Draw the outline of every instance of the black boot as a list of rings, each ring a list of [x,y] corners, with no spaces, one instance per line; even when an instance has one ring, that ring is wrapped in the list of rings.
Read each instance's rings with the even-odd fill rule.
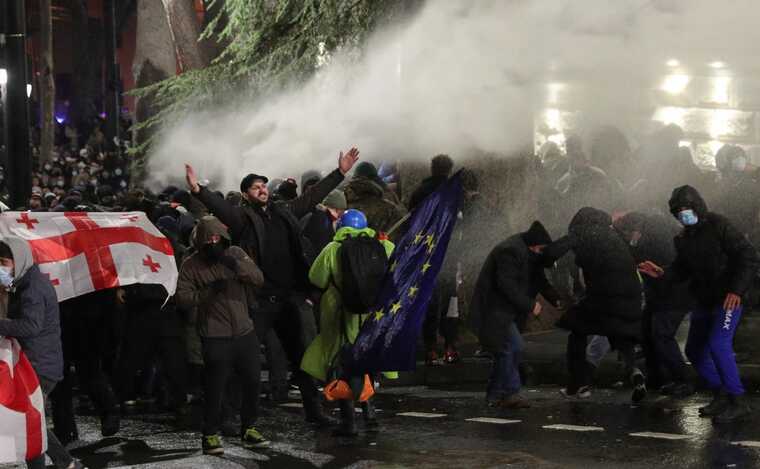
[[[315,426],[318,428],[326,428],[334,426],[338,423],[335,419],[324,414],[320,400],[318,395],[314,396],[302,396],[306,422]]]
[[[339,427],[333,431],[333,436],[348,437],[355,437],[358,433],[355,420],[355,406],[354,401],[346,400],[339,401],[340,416],[341,418]]]
[[[101,418],[101,433],[103,437],[108,437],[112,436],[116,434],[120,431],[120,415],[118,410],[114,409],[104,414]]]
[[[751,408],[742,395],[736,396],[729,396],[728,401],[729,403],[726,409],[721,413],[713,417],[713,422],[717,424],[728,424],[747,418],[751,413]]]
[[[713,400],[706,406],[699,408],[699,413],[701,417],[713,417],[719,415],[725,411],[728,407],[730,403],[727,395],[720,390],[716,390],[714,393]]]
[[[369,401],[362,402],[361,406],[363,414],[363,418],[366,428],[374,428],[378,427],[377,418],[375,408],[371,400],[367,400]]]

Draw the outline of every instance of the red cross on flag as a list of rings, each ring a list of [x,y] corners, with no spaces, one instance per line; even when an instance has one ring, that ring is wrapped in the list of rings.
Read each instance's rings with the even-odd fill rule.
[[[39,456],[47,449],[47,439],[43,400],[43,396],[34,370],[15,339],[0,337],[0,464],[5,463],[21,462]]]
[[[171,244],[142,212],[119,213],[97,212],[34,212],[5,212],[0,215],[0,236],[11,235],[23,238],[29,242],[35,261],[42,272],[48,275],[61,301],[94,291],[138,283],[153,284],[162,284],[170,295],[174,295],[178,274]]]

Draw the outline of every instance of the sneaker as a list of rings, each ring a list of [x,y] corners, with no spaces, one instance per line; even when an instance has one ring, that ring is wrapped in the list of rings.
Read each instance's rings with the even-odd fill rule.
[[[646,397],[647,391],[644,374],[639,373],[635,373],[632,377],[632,381],[634,385],[634,389],[632,394],[631,399],[634,404],[638,404]]]
[[[425,365],[428,366],[435,366],[440,364],[438,355],[436,351],[431,351],[427,353],[425,361]]]
[[[730,396],[729,400],[729,404],[723,412],[718,415],[713,417],[713,423],[718,424],[728,424],[745,419],[751,415],[751,409],[742,396]]]
[[[560,393],[566,398],[571,399],[577,398],[578,399],[586,399],[590,398],[592,394],[590,386],[582,386],[574,392],[569,391],[569,388],[564,388],[560,389]]]
[[[260,448],[269,446],[270,443],[271,442],[264,437],[253,427],[249,427],[245,432],[242,437],[242,442],[244,447],[251,449],[252,448]]]
[[[450,349],[445,352],[443,359],[444,363],[449,364],[454,364],[459,362],[460,361],[460,357],[457,351],[453,349]]]
[[[222,455],[224,451],[222,444],[221,437],[217,435],[202,436],[202,450],[204,454],[211,455]]]
[[[728,396],[720,391],[716,391],[714,394],[713,400],[706,406],[699,408],[699,415],[702,417],[714,417],[721,414],[728,408],[730,404]]]

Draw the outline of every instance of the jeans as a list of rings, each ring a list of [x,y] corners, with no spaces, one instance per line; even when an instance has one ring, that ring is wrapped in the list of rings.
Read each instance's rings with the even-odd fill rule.
[[[491,374],[488,381],[487,388],[487,400],[496,400],[506,398],[516,394],[520,391],[521,383],[519,372],[519,364],[521,359],[523,348],[523,343],[522,338],[514,321],[510,326],[508,333],[505,338],[500,349],[494,356]]]
[[[73,462],[73,458],[63,446],[52,431],[47,430],[47,435],[48,445],[47,454],[58,468],[67,468]],[[44,403],[47,404],[48,396],[56,386],[56,382],[47,379],[43,377],[39,377],[40,386],[43,394]],[[29,469],[45,469],[45,453],[34,459],[26,462]]]
[[[657,384],[665,384],[669,381],[683,383],[687,381],[686,364],[682,353],[676,339],[678,329],[686,314],[685,310],[664,310],[652,312],[650,318],[644,318],[648,320],[649,327],[645,335],[645,353],[649,377]]]
[[[256,335],[253,331],[243,336],[237,337],[211,338],[202,338],[202,342],[204,365],[204,388],[205,394],[203,435],[215,435],[219,433],[222,420],[222,401],[230,376],[234,370],[239,375],[242,392],[241,421],[242,432],[254,424],[258,416],[258,410],[260,394],[260,376],[261,372],[260,353],[260,346]]]
[[[731,395],[744,395],[745,390],[741,382],[733,350],[733,340],[736,329],[740,321],[743,309],[741,306],[731,311],[725,311],[721,305],[713,309],[698,308],[691,314],[691,321],[686,348],[686,354],[697,372],[711,390],[722,390]]]

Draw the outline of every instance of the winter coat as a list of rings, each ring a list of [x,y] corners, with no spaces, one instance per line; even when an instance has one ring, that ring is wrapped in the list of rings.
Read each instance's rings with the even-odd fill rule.
[[[543,254],[546,260],[557,259],[571,250],[575,253],[575,264],[582,270],[586,286],[586,296],[565,314],[559,323],[560,327],[588,334],[593,334],[634,339],[640,339],[642,334],[642,287],[636,264],[627,244],[612,228],[609,215],[597,209],[586,207],[578,211],[569,225],[569,234],[546,247]]]
[[[262,272],[249,256],[240,247],[232,246],[226,249],[223,255],[230,258],[234,263],[234,270],[219,261],[209,262],[198,251],[191,255],[184,261],[181,268],[175,297],[178,307],[191,312],[191,322],[196,322],[201,337],[238,337],[253,331],[253,324],[249,314],[249,305],[253,300],[251,288],[262,286],[264,281]],[[223,225],[215,217],[203,217],[196,228],[193,241],[197,251],[214,235],[219,235],[225,240],[230,241],[230,237]]]
[[[344,190],[348,208],[362,211],[367,218],[369,227],[378,232],[383,232],[387,233],[405,214],[402,208],[393,204],[384,198],[384,190],[379,184],[367,178],[361,177],[353,177]]]
[[[314,254],[311,258],[316,258],[321,252],[333,239],[335,235],[335,229],[330,215],[324,209],[316,208],[303,218],[300,223],[303,237],[307,239]]]
[[[729,292],[743,297],[747,295],[760,267],[760,260],[756,251],[746,238],[725,217],[708,211],[707,205],[694,187],[686,185],[675,189],[669,202],[671,212],[675,215],[681,208],[686,207],[694,210],[698,218],[697,225],[686,227],[674,239],[676,258],[665,276],[671,282],[690,280],[691,292],[702,307],[711,308],[721,304]]]
[[[487,257],[476,283],[470,306],[471,321],[482,346],[489,351],[495,352],[500,349],[513,321],[522,320],[528,316],[536,304],[536,297],[540,292],[550,303],[555,303],[560,297],[546,279],[541,257],[531,252],[520,234],[516,234],[496,246]]]
[[[0,336],[13,337],[17,339],[32,365],[38,375],[52,381],[57,382],[63,378],[63,355],[61,339],[60,318],[57,296],[49,278],[41,272],[33,260],[31,249],[24,239],[13,237],[5,237],[1,240],[10,247],[15,265],[15,279],[9,290],[8,319],[0,319]]]
[[[320,303],[320,332],[307,349],[301,363],[301,369],[322,381],[326,380],[327,373],[341,347],[345,342],[343,335],[344,327],[347,339],[350,343],[354,342],[359,332],[361,324],[370,315],[361,315],[348,312],[343,313],[341,306],[341,295],[336,285],[342,284],[342,278],[339,252],[342,240],[362,234],[373,237],[377,234],[370,228],[359,230],[347,227],[338,230],[333,241],[329,243],[316,259],[310,270],[310,280],[317,288],[325,290]],[[382,242],[389,257],[395,247],[390,241],[384,240]]]
[[[718,211],[722,214],[743,234],[753,233],[754,228],[760,220],[760,182],[750,174],[741,173],[733,177],[724,179],[720,183],[720,191],[718,203]]]
[[[430,195],[437,190],[439,186],[445,182],[449,178],[445,177],[430,176],[432,177],[424,179],[411,195],[408,206],[410,211],[415,209],[420,204]]]
[[[343,176],[337,168],[297,199],[268,203],[268,210],[274,216],[283,217],[291,233],[290,239],[293,255],[298,261],[298,277],[295,282],[302,291],[307,291],[309,287],[308,276],[309,268],[313,259],[310,255],[311,250],[308,244],[300,234],[299,220],[325,199],[329,193],[342,182]],[[260,264],[266,233],[265,221],[261,212],[249,204],[235,206],[202,186],[200,193],[194,194],[216,217],[229,228],[233,244],[242,248],[256,263]]]

